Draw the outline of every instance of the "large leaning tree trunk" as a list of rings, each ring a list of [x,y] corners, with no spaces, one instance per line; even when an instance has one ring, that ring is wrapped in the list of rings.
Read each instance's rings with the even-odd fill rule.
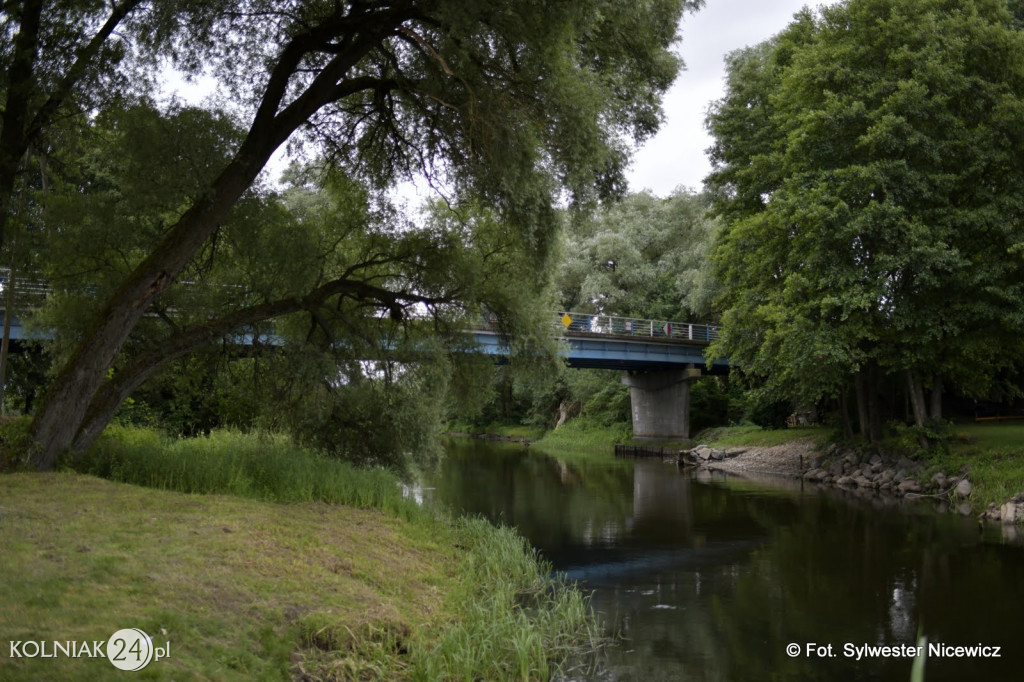
[[[450,302],[449,298],[431,298],[408,292],[387,290],[359,281],[340,279],[322,285],[302,298],[288,298],[270,302],[235,311],[201,325],[176,333],[131,359],[113,375],[111,379],[103,383],[92,399],[80,426],[74,435],[70,450],[73,459],[77,459],[84,454],[107,425],[128,396],[144,382],[170,362],[246,326],[288,314],[306,310],[314,312],[330,298],[340,296],[354,299],[393,309],[411,304],[437,305]]]
[[[279,112],[291,78],[309,52],[324,48],[334,34],[325,35],[315,27],[293,39],[283,50],[269,80],[254,121],[237,154],[213,184],[210,190],[185,212],[158,246],[134,271],[113,296],[50,387],[31,424],[31,434],[36,444],[32,462],[38,470],[52,470],[62,452],[68,451],[108,370],[130,333],[155,297],[170,287],[177,276],[254,181],[275,150],[324,105],[357,92],[382,87],[375,78],[346,78],[351,68],[383,38],[397,29],[407,16],[400,11],[392,11],[370,23],[368,32],[357,31],[337,52],[303,92]]]
[[[245,93],[253,80],[265,84],[252,100],[253,123],[230,163],[166,232],[161,243],[144,258],[113,295],[54,380],[31,425],[35,468],[49,470],[74,442],[115,359],[135,325],[160,294],[167,290],[251,185],[272,154],[296,131],[321,142],[333,162],[359,181],[380,189],[419,171],[492,205],[510,228],[520,231],[526,249],[543,253],[555,230],[557,193],[564,190],[576,200],[622,191],[628,139],[642,140],[657,131],[661,96],[677,74],[679,61],[671,52],[683,10],[704,4],[698,0],[653,0],[638,4],[609,0],[491,0],[397,0],[293,3],[282,0],[207,0],[192,3],[145,3],[151,13],[196,7],[196,22],[212,18],[210,31],[182,23],[171,43],[192,54],[193,62],[221,59],[214,71],[228,73],[236,90]]]

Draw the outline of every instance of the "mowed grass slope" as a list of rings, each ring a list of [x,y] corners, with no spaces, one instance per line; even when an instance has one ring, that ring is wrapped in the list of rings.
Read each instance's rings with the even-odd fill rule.
[[[148,489],[75,474],[19,474],[0,477],[0,571],[4,585],[0,602],[0,666],[0,679],[100,679],[123,674],[104,659],[9,659],[8,641],[104,641],[118,629],[136,627],[148,633],[159,646],[170,640],[170,658],[149,664],[140,676],[181,679],[282,679],[298,664],[303,635],[311,637],[328,623],[343,623],[353,642],[334,642],[343,648],[364,645],[361,641],[385,630],[399,637],[440,626],[450,617],[441,598],[449,591],[458,551],[413,525],[375,511],[318,503],[284,505],[215,495],[192,495]]]
[[[548,679],[571,654],[600,644],[593,612],[581,591],[555,580],[521,536],[480,519],[453,519],[424,510],[401,496],[396,480],[383,472],[357,470],[276,440],[231,433],[190,441],[173,441],[149,432],[113,429],[82,467],[120,481],[73,473],[2,475],[0,484],[0,680],[115,679],[124,674],[104,658],[11,658],[9,641],[106,641],[117,629],[140,628],[160,647],[170,641],[170,655],[134,674],[146,679],[274,679],[333,680]]]

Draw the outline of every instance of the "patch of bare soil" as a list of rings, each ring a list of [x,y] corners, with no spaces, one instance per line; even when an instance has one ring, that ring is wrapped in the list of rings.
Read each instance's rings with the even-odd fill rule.
[[[809,467],[811,462],[818,454],[813,439],[795,441],[780,445],[767,447],[750,446],[727,448],[729,452],[740,452],[737,455],[721,460],[707,462],[705,466],[710,469],[741,473],[756,473],[798,477]]]

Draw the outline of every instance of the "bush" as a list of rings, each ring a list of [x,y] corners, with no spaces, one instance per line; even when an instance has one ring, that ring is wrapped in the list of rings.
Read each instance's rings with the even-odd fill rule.
[[[29,427],[32,419],[27,416],[15,418],[3,418],[0,422],[0,472],[12,471],[26,467],[29,463],[31,442],[29,434]]]
[[[787,428],[787,419],[792,414],[794,407],[793,402],[789,400],[781,400],[763,396],[754,396],[748,404],[746,418],[751,422],[767,430],[783,429]]]
[[[728,394],[722,391],[719,380],[714,377],[705,377],[692,383],[690,395],[690,425],[691,433],[697,433],[705,429],[728,424],[729,420],[730,399]]]

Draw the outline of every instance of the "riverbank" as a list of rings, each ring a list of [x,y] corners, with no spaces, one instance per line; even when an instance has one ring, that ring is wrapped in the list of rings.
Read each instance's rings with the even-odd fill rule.
[[[448,519],[430,513],[402,497],[393,478],[388,486],[379,472],[357,473],[299,453],[282,445],[236,434],[217,434],[194,456],[153,436],[131,431],[90,465],[114,476],[149,477],[160,487],[238,486],[234,494],[191,494],[107,480],[80,473],[23,473],[0,475],[0,570],[6,581],[0,596],[0,641],[70,642],[105,642],[117,629],[138,628],[150,635],[157,647],[169,642],[169,656],[146,666],[146,675],[178,679],[548,679],[568,654],[593,644],[597,630],[588,602],[577,589],[553,582],[536,554],[516,532],[479,520]],[[7,657],[0,657],[0,678],[7,680],[52,679],[91,680],[107,676],[115,668],[103,657]],[[203,457],[229,461],[224,466],[194,464]],[[325,502],[331,490],[352,503]],[[162,468],[179,466],[177,475]]]
[[[1019,524],[1024,518],[1024,438],[1024,426],[1012,424],[958,425],[949,453],[913,458],[897,449],[845,447],[828,442],[826,432],[803,433],[798,429],[759,433],[749,426],[711,431],[700,445],[684,452],[683,459],[690,464],[733,473],[749,472],[794,477],[818,484],[867,491],[880,491],[902,497],[941,501],[960,514],[975,514],[986,520]]]
[[[824,485],[835,485],[853,490],[882,490],[895,495],[943,500],[962,514],[976,514],[989,521],[1024,522],[1024,424],[1016,423],[956,424],[947,452],[920,457],[910,457],[911,449],[896,441],[876,447],[841,446],[830,442],[832,431],[825,427],[807,426],[767,431],[751,425],[708,429],[692,443],[650,444],[683,451],[701,444],[721,453],[720,457],[695,458],[692,463],[734,473],[751,473],[798,478]],[[528,442],[533,446],[561,459],[575,461],[608,455],[615,445],[633,443],[625,426],[599,426],[577,418]]]

